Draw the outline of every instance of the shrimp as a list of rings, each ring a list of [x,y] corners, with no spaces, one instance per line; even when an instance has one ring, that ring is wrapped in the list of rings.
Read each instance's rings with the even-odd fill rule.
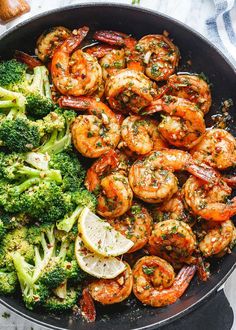
[[[148,77],[156,81],[160,81],[165,80],[174,72],[178,64],[180,56],[178,48],[173,44],[171,40],[163,35],[147,35],[139,40],[135,48],[139,52],[142,57],[143,61],[145,65],[145,72]]]
[[[64,41],[69,37],[71,36],[72,32],[68,29],[62,26],[57,26],[43,32],[37,40],[35,53],[39,59],[43,62],[47,62],[52,58],[55,51],[59,44],[60,44]]]
[[[108,219],[108,221],[115,229],[128,238],[133,241],[134,245],[132,247],[127,253],[133,253],[133,252],[141,249],[146,244],[151,233],[151,229],[152,219],[147,210],[147,209],[137,202],[133,202],[133,203],[129,211],[128,211],[119,218],[112,219]]]
[[[126,113],[132,112],[137,113],[150,104],[153,100],[153,96],[155,95],[155,91],[153,87],[153,83],[141,72],[138,72],[134,70],[127,69],[123,69],[112,75],[106,82],[105,89],[105,93],[107,100],[110,105],[112,109]]]
[[[155,224],[151,235],[149,239],[149,250],[151,254],[157,255],[172,263],[172,262],[176,262],[181,263],[186,261],[192,254],[196,249],[196,237],[193,232],[190,226],[183,221],[173,220],[167,220]]]
[[[115,148],[119,142],[120,138],[120,125],[116,116],[104,103],[96,101],[96,100],[90,97],[81,96],[76,98],[64,96],[60,98],[59,103],[61,107],[71,108],[80,110],[84,110],[89,114],[85,115],[79,115],[74,122],[71,129],[73,142],[75,147],[83,156],[91,158],[96,158],[108,151]]]
[[[218,174],[212,169],[194,164],[190,155],[186,152],[179,150],[166,149],[158,151],[152,151],[149,155],[142,159],[137,160],[131,167],[129,174],[129,183],[135,195],[144,201],[150,203],[160,203],[170,199],[178,190],[178,181],[176,177],[173,173],[175,171],[185,170],[207,181],[212,180],[218,180]]]
[[[126,163],[126,159],[124,155],[114,151],[115,150],[110,150],[109,152],[101,156],[92,166],[87,172],[85,181],[85,185],[89,191],[94,192],[97,196],[97,212],[104,217],[112,218],[120,216],[129,210],[132,204],[133,194],[129,184],[128,179],[125,174],[127,170],[126,166],[128,166]]]
[[[176,220],[183,221],[189,225],[192,226],[194,225],[195,221],[188,213],[185,209],[182,197],[179,191],[177,193],[172,196],[170,200],[165,201],[164,203],[160,205],[156,205],[151,208],[151,215],[153,216],[153,220],[157,222],[172,219],[172,220]]]
[[[51,69],[52,79],[54,84],[59,91],[61,93],[65,95],[79,96],[94,93],[102,84],[102,70],[96,58],[86,53],[79,49],[79,50],[74,51],[86,36],[89,30],[89,27],[84,27],[77,30],[77,32],[66,39],[62,44],[58,46],[54,53],[52,60]]]
[[[230,133],[223,129],[209,129],[205,134],[200,142],[195,146],[191,149],[191,153],[194,159],[198,160],[201,163],[205,163],[216,169],[223,170],[236,165],[236,141],[234,137]]]
[[[146,154],[154,149],[157,150],[167,148],[167,144],[165,142],[160,136],[158,129],[158,123],[154,119],[146,118],[139,116],[132,115],[127,117],[123,122],[121,128],[121,135],[124,142],[127,147],[132,151],[138,154]]]
[[[189,266],[185,266],[181,269],[176,277],[174,271],[173,267],[166,261],[158,257],[154,256],[147,256],[140,259],[135,265],[133,269],[134,284],[133,285],[133,292],[137,299],[143,303],[143,304],[148,305],[155,307],[161,307],[175,303],[184,293],[186,290],[195,273],[196,269],[196,265]]]
[[[122,273],[113,279],[100,279],[96,280],[89,284],[88,288],[91,295],[93,299],[99,302],[104,305],[119,303],[128,298],[132,291],[133,282],[133,278],[132,273],[130,266],[126,262],[126,270]]]
[[[156,108],[156,112],[157,111],[161,110],[169,115],[164,117],[164,118],[159,125],[159,131],[164,138],[171,144],[177,147],[188,149],[192,148],[195,145],[199,142],[206,130],[205,124],[202,112],[192,103],[188,101],[181,98],[170,96],[164,96],[163,98],[153,102],[153,104],[145,110],[145,113],[150,113],[150,109]],[[157,107],[155,108],[154,103]]]
[[[209,257],[224,252],[230,244],[233,238],[234,226],[231,220],[226,220],[226,221],[219,223],[210,223],[210,227],[205,236],[200,242],[199,244],[199,248],[205,257]]]
[[[232,190],[222,179],[219,184],[205,183],[198,178],[191,176],[186,182],[183,188],[184,198],[187,205],[190,209],[194,215],[199,216],[206,220],[219,221],[225,221],[229,219],[236,214],[236,196],[230,202],[226,202],[232,191]]]
[[[114,46],[123,47],[124,51],[124,56],[127,67],[128,68],[132,70],[144,72],[144,68],[142,60],[140,55],[136,48],[137,42],[137,40],[130,36],[124,33],[120,32],[102,30],[100,31],[96,31],[93,37],[96,40],[107,43]]]
[[[102,69],[103,79],[106,80],[113,74],[114,74],[120,70],[120,69],[124,69],[126,65],[125,60],[125,54],[124,49],[119,49],[103,44],[105,45],[97,45],[90,48],[86,49],[86,52],[94,56],[99,59],[99,64],[101,65]]]
[[[208,112],[211,105],[211,93],[208,85],[199,75],[193,74],[179,74],[170,76],[167,82],[166,89],[166,94],[167,94],[188,100],[193,103],[205,114]]]

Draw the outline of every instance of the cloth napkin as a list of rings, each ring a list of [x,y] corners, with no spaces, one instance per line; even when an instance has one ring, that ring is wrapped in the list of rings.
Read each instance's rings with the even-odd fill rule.
[[[214,16],[208,19],[206,22],[209,38],[231,61],[236,68],[236,0],[214,0],[216,12]]]

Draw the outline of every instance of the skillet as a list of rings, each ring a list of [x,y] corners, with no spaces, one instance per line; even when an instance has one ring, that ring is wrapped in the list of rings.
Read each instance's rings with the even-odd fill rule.
[[[212,126],[211,116],[221,112],[222,101],[231,98],[236,105],[236,95],[235,91],[236,81],[236,71],[226,58],[211,44],[199,34],[173,19],[155,12],[139,8],[123,5],[98,3],[76,5],[54,10],[44,13],[26,21],[13,28],[0,37],[0,58],[11,58],[16,49],[32,54],[34,49],[37,37],[46,29],[58,25],[62,25],[73,29],[87,24],[92,32],[99,29],[107,29],[125,32],[139,38],[147,34],[158,34],[166,30],[179,48],[181,53],[181,60],[179,71],[186,71],[199,73],[203,72],[212,84],[212,94],[213,102],[211,110],[206,119],[207,126]],[[219,260],[211,261],[211,278],[205,283],[200,281],[195,277],[185,294],[173,305],[157,309],[144,306],[138,302],[132,297],[127,301],[115,306],[98,308],[98,316],[96,322],[92,324],[86,323],[80,316],[76,318],[68,314],[60,316],[48,315],[40,311],[30,311],[25,308],[19,296],[1,297],[0,303],[22,316],[50,329],[58,329],[103,330],[112,329],[117,330],[124,329],[156,329],[190,312],[217,292],[218,288],[223,284],[235,267],[236,261],[236,249]],[[230,113],[231,120],[228,126],[232,134],[236,137],[236,115],[231,107]]]

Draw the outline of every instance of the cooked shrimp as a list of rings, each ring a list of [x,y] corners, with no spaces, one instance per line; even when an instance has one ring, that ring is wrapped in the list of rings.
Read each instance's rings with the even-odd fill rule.
[[[95,92],[102,84],[102,71],[100,66],[98,63],[96,58],[80,50],[75,50],[86,36],[89,30],[89,27],[84,27],[77,30],[77,33],[72,35],[63,42],[55,51],[52,60],[51,69],[52,79],[55,86],[62,94],[76,96],[91,94]]]
[[[139,71],[144,71],[144,68],[142,60],[140,55],[136,48],[137,42],[137,40],[130,36],[124,33],[120,32],[102,30],[95,32],[93,38],[96,40],[107,43],[110,45],[124,47],[125,54],[125,60],[128,68],[132,70]]]
[[[121,128],[121,135],[123,140],[125,144],[130,150],[139,154],[145,154],[153,150],[157,150],[167,148],[167,145],[161,137],[158,131],[158,123],[153,119],[137,116],[132,115],[127,117],[123,122]]]
[[[105,94],[108,101],[112,109],[126,113],[132,112],[137,113],[152,102],[155,91],[153,88],[153,84],[143,73],[132,70],[127,69],[123,69],[112,75],[107,81],[105,87]]]
[[[161,203],[171,198],[178,190],[178,181],[176,177],[173,173],[175,171],[185,170],[207,181],[212,180],[219,180],[215,172],[210,168],[206,168],[198,166],[192,162],[191,156],[186,152],[180,150],[164,149],[166,150],[154,151],[149,154],[149,155],[142,159],[137,160],[131,167],[129,174],[129,181],[132,189],[136,196],[146,202],[151,203]]]
[[[99,63],[102,67],[103,79],[106,80],[113,74],[114,74],[120,70],[120,69],[124,69],[126,65],[125,60],[125,54],[124,49],[119,49],[103,44],[105,45],[97,45],[86,49],[86,52],[98,58],[99,60],[100,58]]]
[[[80,97],[60,97],[59,103],[61,107],[71,108],[80,110],[84,110],[89,114],[85,115],[79,115],[74,122],[71,129],[73,142],[75,147],[83,156],[91,158],[96,158],[108,151],[115,148],[119,142],[120,138],[120,127],[119,122],[116,116],[104,103],[96,101],[94,98],[82,96]]]
[[[124,155],[114,151],[115,150],[111,150],[106,154],[102,155],[92,166],[87,172],[85,183],[86,186],[89,191],[94,192],[97,196],[97,212],[101,215],[108,218],[121,216],[123,214],[128,211],[132,204],[133,194],[131,189],[127,178],[125,174],[127,164],[124,158]]]
[[[236,166],[236,140],[230,133],[223,129],[209,129],[205,134],[202,139],[191,151],[193,158],[197,160],[201,163],[205,163],[211,166],[220,170],[226,169],[232,166]]]
[[[183,221],[173,220],[167,220],[155,224],[153,229],[152,234],[149,239],[149,249],[152,254],[157,255],[172,263],[173,262],[185,262],[192,254],[196,248],[196,238],[190,226]]]
[[[184,206],[182,195],[178,192],[172,196],[170,200],[165,201],[164,203],[160,205],[156,205],[151,208],[151,215],[153,216],[153,220],[157,222],[158,222],[171,219],[176,220],[183,221],[191,226],[194,225],[194,218],[189,215]]]
[[[58,26],[56,27],[51,28],[48,30],[44,31],[38,39],[36,43],[36,48],[35,53],[41,61],[46,62],[47,62],[52,58],[55,51],[59,44],[60,44],[64,41],[69,37],[71,36],[71,31],[68,29],[62,26]]]
[[[170,76],[167,82],[166,89],[167,94],[188,100],[196,105],[204,114],[208,112],[211,105],[211,94],[209,86],[199,75],[194,74],[179,74]]]
[[[194,275],[196,270],[196,266],[186,266],[181,269],[176,277],[175,276],[174,270],[170,264],[166,261],[158,257],[154,256],[147,256],[140,259],[135,265],[133,269],[133,275],[134,279],[133,290],[134,295],[145,305],[150,305],[154,307],[160,307],[172,304],[176,302],[184,293],[188,286]]]
[[[210,222],[210,227],[205,236],[200,242],[199,244],[199,248],[205,257],[209,257],[213,255],[216,255],[225,251],[226,249],[230,244],[232,240],[234,230],[234,226],[231,220],[226,220],[226,221],[219,223],[215,224],[215,223],[211,224]]]
[[[147,35],[139,40],[135,48],[141,55],[143,59],[145,66],[145,72],[148,77],[156,81],[166,80],[175,70],[178,64],[179,58],[180,57],[178,48],[171,42],[171,40],[163,35]]]
[[[195,177],[190,177],[186,182],[183,188],[184,198],[186,203],[189,207],[194,215],[202,217],[203,219],[217,221],[225,221],[229,219],[236,214],[236,198],[234,197],[230,202],[226,202],[232,191],[232,189],[223,181],[220,182],[220,184],[205,183],[201,180]]]
[[[126,270],[115,278],[113,279],[100,279],[96,280],[89,284],[88,288],[91,295],[93,299],[99,302],[104,305],[119,303],[124,300],[128,298],[131,293],[133,284],[133,279],[132,272],[129,265],[126,262]]]
[[[149,113],[151,109],[155,108],[154,104],[156,104],[156,112],[161,110],[167,114],[159,125],[159,130],[163,137],[171,144],[175,146],[187,149],[191,148],[199,142],[206,129],[204,119],[201,111],[192,103],[184,99],[170,96],[166,96],[156,101],[154,101],[152,105],[145,110],[146,113]]]
[[[129,239],[133,241],[134,245],[128,252],[129,253],[139,250],[146,244],[151,233],[151,229],[152,219],[147,210],[147,209],[140,204],[136,202],[134,202],[131,207],[129,211],[128,211],[119,218],[112,219],[108,219],[109,223],[118,231]]]

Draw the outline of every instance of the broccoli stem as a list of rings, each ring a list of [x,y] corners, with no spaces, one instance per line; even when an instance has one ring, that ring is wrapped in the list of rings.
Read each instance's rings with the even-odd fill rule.
[[[54,154],[62,152],[67,147],[70,145],[71,141],[71,136],[68,129],[63,135],[64,136],[60,138],[60,137],[57,130],[54,130],[50,138],[38,151],[41,153]]]
[[[10,91],[1,87],[0,86],[0,107],[3,108],[5,102],[10,102],[12,103],[6,103],[5,106],[6,108],[6,104],[8,104],[7,108],[8,107],[10,107],[17,108],[23,112],[25,111],[26,98],[20,93]],[[1,105],[2,103],[3,105],[2,107]]]
[[[13,187],[12,189],[11,187],[11,191],[12,195],[17,195],[22,193],[28,189],[32,186],[40,183],[41,179],[39,178],[32,178],[30,179],[29,179],[18,185]]]
[[[51,98],[51,93],[50,86],[48,78],[48,72],[45,66],[39,66],[34,68],[34,76],[32,81],[31,86],[32,91],[38,90],[38,91],[41,95],[45,95],[46,97]]]
[[[28,176],[32,178],[38,177],[39,178],[44,179],[44,178],[60,183],[62,182],[62,179],[61,174],[59,170],[50,170],[42,171],[26,166],[22,166],[19,170],[18,172],[19,174]]]
[[[79,206],[77,206],[73,213],[68,217],[67,215],[62,221],[61,221],[57,223],[57,227],[60,231],[61,230],[68,232],[70,231],[78,218],[80,214],[83,209],[83,207]]]

